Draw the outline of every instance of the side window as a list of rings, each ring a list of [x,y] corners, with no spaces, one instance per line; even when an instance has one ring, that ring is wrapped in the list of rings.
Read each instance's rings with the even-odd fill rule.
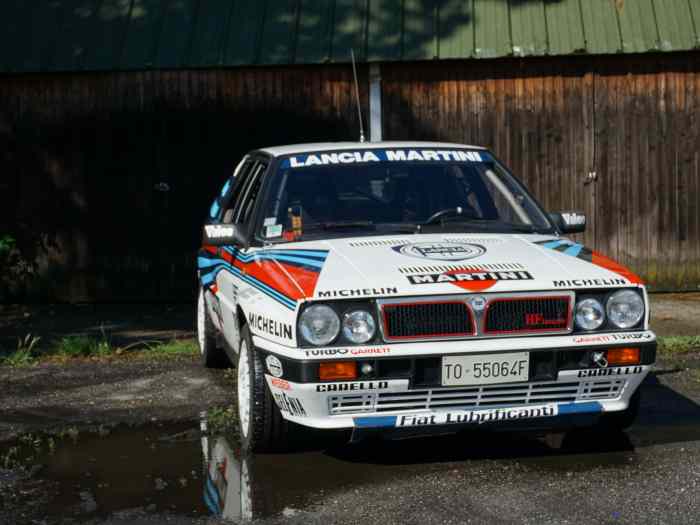
[[[233,222],[234,213],[234,209],[243,192],[251,174],[251,170],[256,163],[249,160],[243,163],[234,173],[233,186],[226,201],[222,206],[224,210],[222,218],[222,223],[229,223]]]
[[[268,165],[263,162],[256,162],[252,168],[249,175],[241,188],[241,193],[233,208],[233,222],[243,224],[247,223],[251,216],[254,205],[262,184],[263,175]]]

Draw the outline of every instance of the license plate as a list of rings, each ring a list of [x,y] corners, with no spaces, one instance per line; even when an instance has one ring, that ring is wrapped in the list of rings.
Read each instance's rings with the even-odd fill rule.
[[[442,361],[442,386],[450,386],[479,385],[529,381],[529,356],[528,352],[515,353],[468,356],[443,356]]]

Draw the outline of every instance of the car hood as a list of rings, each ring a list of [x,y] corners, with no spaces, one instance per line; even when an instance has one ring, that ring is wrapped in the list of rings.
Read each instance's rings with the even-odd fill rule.
[[[615,287],[641,284],[641,280],[630,271],[608,258],[568,239],[540,235],[488,234],[421,234],[405,236],[348,238],[291,243],[267,248],[258,253],[262,256],[267,252],[286,268],[284,274],[299,292],[297,299],[332,299],[432,295],[479,292],[528,291]],[[287,262],[302,270],[292,271]]]

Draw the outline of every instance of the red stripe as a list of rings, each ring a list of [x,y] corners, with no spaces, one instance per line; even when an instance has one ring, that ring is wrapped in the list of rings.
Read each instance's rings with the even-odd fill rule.
[[[229,252],[222,252],[222,258],[246,274],[260,281],[293,300],[297,300],[313,296],[320,272],[313,271],[277,261],[261,260],[245,263],[235,258]],[[290,276],[297,283],[298,287],[291,281]]]
[[[622,265],[611,259],[597,252],[593,251],[592,254],[592,263],[618,274],[622,276],[634,284],[644,284],[641,278]]]

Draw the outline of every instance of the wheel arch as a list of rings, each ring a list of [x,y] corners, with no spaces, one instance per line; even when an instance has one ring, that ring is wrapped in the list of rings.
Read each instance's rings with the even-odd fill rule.
[[[244,327],[248,325],[248,321],[244,310],[242,306],[241,306],[239,302],[236,306],[236,316],[238,324],[239,332],[242,331]]]

